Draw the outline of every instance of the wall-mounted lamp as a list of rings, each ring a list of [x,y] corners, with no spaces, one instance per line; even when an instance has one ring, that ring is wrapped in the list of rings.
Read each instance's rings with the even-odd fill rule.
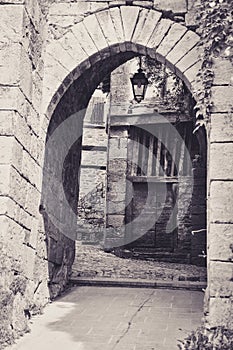
[[[142,66],[141,57],[139,57],[139,67],[138,72],[135,73],[132,78],[130,78],[132,86],[134,98],[139,104],[145,97],[145,95],[149,82],[145,74],[142,69],[141,64]]]

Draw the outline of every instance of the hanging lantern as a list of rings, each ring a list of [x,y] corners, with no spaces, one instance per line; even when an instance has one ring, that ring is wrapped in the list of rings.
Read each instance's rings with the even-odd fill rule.
[[[130,78],[132,86],[134,98],[139,104],[145,97],[145,95],[149,82],[146,76],[141,67],[141,57],[139,57],[140,61],[139,62],[139,67],[138,72],[135,73],[132,78]]]

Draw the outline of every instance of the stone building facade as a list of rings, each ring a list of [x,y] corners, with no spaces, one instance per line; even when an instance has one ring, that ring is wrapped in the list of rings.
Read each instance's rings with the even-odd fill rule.
[[[137,60],[133,59],[116,69],[111,76],[111,105],[108,126],[108,152],[106,229],[105,248],[118,246],[117,253],[124,257],[125,248],[127,256],[164,261],[201,264],[205,265],[204,253],[206,248],[206,134],[194,136],[195,118],[193,110],[194,102],[191,96],[179,80],[167,68],[165,73],[166,77],[166,87],[162,88],[163,96],[161,96],[161,90],[150,84],[144,101],[139,105],[134,101],[129,77],[137,65]],[[151,222],[148,226],[148,230],[144,229],[146,221],[150,221],[148,215],[155,218],[158,223]],[[173,229],[166,228],[173,213]],[[147,205],[146,201],[151,190],[151,198]],[[197,139],[202,138],[202,145]],[[166,191],[168,198],[163,198]],[[124,147],[116,146],[123,143]],[[159,70],[165,70],[162,65]],[[157,75],[154,80],[159,80]]]
[[[163,1],[149,0],[92,0],[74,1],[0,0],[1,23],[0,84],[1,178],[0,183],[1,201],[1,309],[3,316],[2,327],[5,341],[13,335],[26,331],[27,314],[36,311],[45,305],[50,298],[59,294],[68,281],[74,256],[74,238],[76,234],[76,212],[79,187],[78,183],[84,111],[92,94],[101,81],[116,68],[133,57],[140,55],[148,55],[168,65],[184,82],[195,100],[196,77],[201,66],[198,47],[199,37],[196,31],[194,0]],[[232,328],[232,193],[233,189],[232,168],[232,81],[233,68],[227,58],[221,57],[214,61],[214,82],[211,88],[213,106],[207,131],[207,250],[208,288],[206,292],[206,319],[212,326],[222,324]],[[127,139],[122,129],[122,150]]]
[[[98,88],[94,93],[89,103],[84,119],[80,174],[80,187],[77,214],[77,240],[87,244],[103,244],[104,239],[105,221],[105,207],[106,197],[105,193],[107,158],[107,142],[108,137],[106,128],[110,105],[109,102],[109,93],[105,94]]]

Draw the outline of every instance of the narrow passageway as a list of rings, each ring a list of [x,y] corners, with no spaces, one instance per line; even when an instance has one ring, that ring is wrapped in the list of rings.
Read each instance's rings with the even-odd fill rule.
[[[46,308],[43,315],[35,317],[32,322],[32,331],[7,350],[54,350],[132,350],[172,350],[178,349],[177,344],[179,339],[183,339],[190,331],[200,325],[203,303],[203,292],[192,291],[134,288],[88,287],[74,287],[73,289]]]

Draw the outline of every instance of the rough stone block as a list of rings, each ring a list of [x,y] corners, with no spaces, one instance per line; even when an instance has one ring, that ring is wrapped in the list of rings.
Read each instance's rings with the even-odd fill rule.
[[[107,227],[111,227],[118,228],[123,226],[124,224],[124,215],[108,215],[107,218]]]
[[[201,68],[201,61],[197,61],[195,64],[188,69],[187,69],[180,77],[177,71],[178,76],[182,79],[188,88],[192,90],[195,90],[196,85],[195,81],[198,73]]]
[[[17,113],[15,116],[14,134],[16,138],[30,154],[30,146],[33,142],[34,144],[34,146],[37,142],[37,139],[30,129],[30,128],[27,122],[24,117],[23,117]]]
[[[108,201],[117,202],[122,202],[125,200],[126,192],[126,183],[123,178],[121,181],[109,181],[108,186],[108,190],[107,195]]]
[[[107,2],[106,1],[98,2],[100,1],[96,1],[92,2],[91,0],[91,7],[90,12],[93,13],[94,13],[105,10],[106,8],[107,10],[109,6],[117,6],[123,4],[121,3],[117,4],[117,1],[119,0],[112,0],[111,2],[111,0]]]
[[[127,139],[122,138],[122,139],[111,138],[109,141],[109,159],[127,159]]]
[[[182,57],[176,65],[176,69],[177,69],[181,72],[183,72],[190,68],[193,65],[198,61],[199,61],[200,57],[200,53],[197,46],[196,46],[188,52],[184,57]]]
[[[123,176],[121,175],[126,174],[127,166],[127,159],[121,159],[117,158],[117,159],[112,158],[114,159],[109,159],[108,164],[108,171],[110,176],[113,176],[111,175],[116,174],[116,176]]]
[[[214,58],[213,61],[214,79],[213,84],[216,85],[223,85],[232,84],[233,82],[233,66],[229,59],[223,59],[222,57],[220,58]]]
[[[45,68],[52,67],[55,65],[54,69],[55,67],[57,70],[58,64],[59,62],[62,67],[63,65],[67,71],[67,73],[71,71],[77,66],[78,62],[74,62],[74,58],[70,55],[70,52],[68,52],[68,48],[64,48],[61,43],[63,42],[59,40],[51,43],[47,46],[46,51],[47,55],[51,56],[53,59],[54,57],[55,62],[51,63],[50,57],[47,57],[46,58],[45,64]]]
[[[77,61],[77,65],[84,60],[88,58],[88,57],[87,53],[83,50],[73,32],[70,31],[66,33],[59,41],[64,49],[65,49],[67,53]]]
[[[185,15],[185,20],[186,26],[190,27],[194,27],[198,26],[198,22],[196,16],[197,18],[197,6],[199,6],[201,2],[199,1],[201,0],[189,0],[187,1],[188,7],[188,11]]]
[[[208,264],[209,271],[208,275],[209,285],[209,292],[211,297],[228,297],[233,296],[233,285],[232,287],[233,281],[232,282],[233,272],[233,267],[232,262],[222,262],[210,261],[209,266]]]
[[[123,25],[124,33],[124,37],[125,41],[131,41],[134,30],[137,23],[137,20],[139,12],[139,8],[137,7],[121,6],[121,8],[120,8]],[[130,22],[129,20],[130,17]]]
[[[110,8],[109,12],[115,29],[117,38],[119,42],[123,42],[124,40],[124,31],[122,22],[121,17],[121,13],[119,8]]]
[[[39,204],[37,201],[39,194],[38,190],[33,186],[31,185],[29,181],[22,176],[16,169],[7,165],[1,165],[0,170],[2,177],[0,185],[0,191],[2,195],[9,196],[14,199],[14,201],[30,213],[35,215],[38,211]],[[26,205],[26,199],[29,198],[31,202]],[[24,191],[21,190],[23,187]]]
[[[167,33],[171,26],[173,22],[171,20],[167,19],[161,19],[155,28],[148,42],[148,47],[153,48],[157,48]]]
[[[144,1],[138,0],[133,0],[133,5],[136,6],[142,6],[143,4],[143,8],[153,8],[153,0],[142,0]]]
[[[225,142],[232,141],[233,139],[233,115],[231,114],[211,114],[211,124],[210,141],[213,142],[220,142],[227,141]]]
[[[226,298],[217,297],[213,298],[210,298],[209,305],[209,309],[208,322],[211,327],[223,326],[228,328],[231,329],[233,328],[233,320],[232,316],[233,310],[233,305],[232,298]]]
[[[125,211],[125,201],[120,202],[122,201],[116,202],[118,201],[111,201],[111,200],[107,202],[106,211],[107,209],[107,215],[123,215],[124,217]]]
[[[212,99],[213,105],[212,112],[219,112],[223,113],[224,112],[228,112],[232,110],[233,104],[232,100],[233,92],[233,86],[213,86],[212,89]]]
[[[21,48],[20,44],[16,43],[15,44],[5,45],[0,51],[0,84],[7,85],[19,85],[20,79],[20,72],[21,66],[20,64]]]
[[[161,13],[156,11],[150,11],[147,16],[146,18],[143,26],[141,30],[140,28],[140,33],[136,41],[137,43],[145,45],[147,44],[154,30],[154,28],[158,22],[161,16]],[[138,25],[138,23],[137,22],[136,29]]]
[[[118,128],[111,128],[110,131],[110,137],[113,138],[127,138],[128,136],[128,132],[127,127],[120,127]]]
[[[228,160],[233,159],[233,143],[215,143],[210,145],[209,171],[211,180],[212,179],[225,179],[229,180],[229,179],[233,180],[233,162]]]
[[[185,33],[187,30],[187,28],[177,23],[174,23],[171,27],[168,33],[162,41],[157,49],[157,51],[156,53],[162,62],[166,61],[165,60],[165,57],[173,48],[176,44],[181,38]]]
[[[49,16],[49,23],[50,25],[53,29],[57,27],[63,28],[65,29],[71,27],[77,23],[81,22],[83,20],[84,16],[79,16],[75,14],[70,16],[55,15]]]
[[[150,11],[146,9],[142,9],[139,13],[137,24],[134,31],[132,39],[133,42],[137,42],[137,40],[140,36],[141,32],[143,28],[147,17],[149,12]]]
[[[97,19],[95,15],[93,15],[84,19],[83,23],[92,39],[99,51],[100,50],[101,50],[107,47],[108,47],[108,45],[105,37],[104,36],[100,26]]]
[[[18,224],[29,233],[31,229],[32,219],[31,215],[28,213],[21,207],[12,199],[8,197],[4,197],[2,196],[0,197],[1,207],[1,215],[6,215]]]
[[[21,271],[21,263],[23,255],[22,252],[23,245],[24,239],[24,233],[23,235],[24,230],[23,227],[14,220],[4,215],[1,215],[0,218],[1,229],[0,232],[1,241],[5,246],[8,250],[8,253],[7,251],[9,257],[13,258],[13,262],[18,261],[19,268]]]
[[[0,86],[0,105],[2,110],[19,110],[19,106],[20,94],[22,97],[22,94],[17,86]]]
[[[231,224],[210,224],[210,226],[208,234],[208,255],[210,260],[214,260],[233,261],[233,225]]]
[[[23,92],[29,101],[31,101],[32,95],[32,62],[28,54],[22,46],[21,52],[20,71],[20,86]]]
[[[34,272],[35,262],[36,252],[33,248],[29,247],[26,245],[24,245],[22,250],[23,260],[23,268],[24,276],[33,281],[34,276]]]
[[[189,31],[185,33],[185,34],[172,50],[170,52],[166,57],[166,60],[173,65],[174,65],[184,56],[197,44],[199,40],[199,36],[193,32],[191,31]]]
[[[0,158],[0,164],[10,164],[14,165],[20,172],[22,165],[22,161],[23,149],[21,145],[17,142],[14,137],[4,136],[0,136],[0,147],[1,151]]]
[[[210,212],[209,219],[211,223],[231,223],[233,222],[232,215],[232,207],[228,205],[230,204],[232,200],[233,186],[233,181],[226,181],[228,182],[220,181],[212,181],[210,185],[210,195],[209,206]]]
[[[49,16],[61,16],[65,17],[72,16],[78,16],[83,15],[89,12],[91,8],[91,3],[86,1],[82,1],[74,2],[65,2],[55,3],[51,4],[50,8],[49,9]]]
[[[39,166],[28,152],[24,151],[23,150],[22,159],[22,174],[29,180],[31,184],[37,188],[39,191],[40,183],[40,168]]]
[[[21,41],[22,31],[23,15],[24,7],[22,4],[16,5],[17,4],[11,5],[2,4],[1,7],[1,14],[0,33],[0,37],[1,43],[5,43],[5,45],[9,44],[9,42],[19,42]],[[5,0],[4,3],[6,3]]]
[[[16,112],[12,111],[6,111],[0,110],[0,135],[3,135],[12,136],[14,133],[15,122],[16,116],[15,117]]]
[[[40,111],[41,102],[42,94],[42,79],[38,73],[37,71],[33,71],[32,74],[32,104],[35,110],[39,113]],[[39,125],[38,126],[39,128]]]
[[[41,20],[42,16],[41,9],[38,1],[30,0],[25,0],[25,6],[31,20],[34,26],[37,31],[40,31]]]
[[[83,22],[81,22],[72,27],[72,31],[75,36],[83,49],[87,54],[89,56],[90,56],[96,53],[97,49],[97,48],[93,41],[90,37],[85,26],[84,26]]]
[[[186,0],[175,0],[177,1],[169,0],[154,0],[154,8],[158,10],[167,11],[171,11],[175,14],[179,14],[186,13],[187,11],[187,7]]]
[[[0,168],[0,191],[1,195],[8,195],[10,190],[10,186],[9,188],[10,182],[10,178],[11,166],[9,165],[1,165]]]
[[[116,33],[109,11],[103,11],[98,13],[97,12],[96,16],[98,20],[100,26],[109,45],[113,45],[118,43],[118,39]]]

